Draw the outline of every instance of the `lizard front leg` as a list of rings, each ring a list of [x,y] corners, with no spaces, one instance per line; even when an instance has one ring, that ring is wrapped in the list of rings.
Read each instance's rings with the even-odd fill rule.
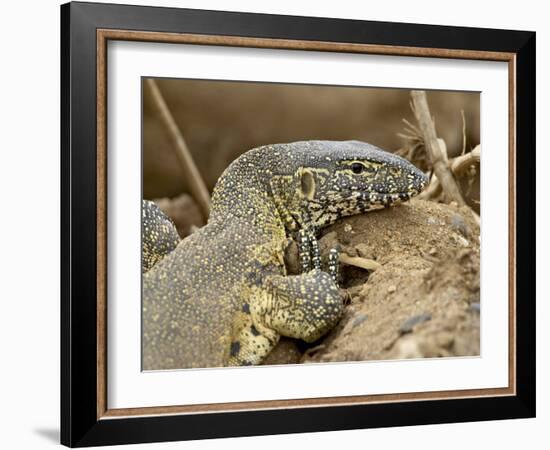
[[[311,266],[312,257],[311,256],[311,242],[310,237],[307,232],[303,229],[299,230],[297,237],[298,253],[300,265],[301,273],[306,273],[310,271],[312,267]]]
[[[319,245],[316,237],[314,231],[308,231],[305,229],[300,229],[297,235],[298,253],[300,264],[301,273],[307,273],[313,269],[321,269],[321,259]]]
[[[298,233],[298,251],[300,264],[302,273],[307,273],[312,269],[321,269],[321,258],[319,244],[314,232],[301,229]],[[339,271],[339,251],[335,248],[331,248],[328,254],[327,270],[332,279],[337,286],[339,286],[339,280],[340,276]]]

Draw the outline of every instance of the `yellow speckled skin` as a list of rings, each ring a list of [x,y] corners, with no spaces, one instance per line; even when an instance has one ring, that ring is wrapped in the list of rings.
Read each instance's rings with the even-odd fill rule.
[[[179,243],[181,239],[174,224],[170,218],[164,214],[154,202],[145,200],[142,203],[142,271],[147,272],[159,261],[166,255],[175,249]]]
[[[221,176],[214,189],[211,214],[207,225],[185,239],[143,276],[143,369],[148,370],[259,364],[275,345],[281,335],[314,341],[331,329],[341,317],[343,307],[337,286],[327,273],[315,269],[301,275],[287,276],[283,257],[288,238],[301,229],[313,232],[339,218],[406,200],[421,191],[427,181],[425,175],[405,160],[362,142],[305,141],[288,144],[276,144],[251,150],[234,161]]]

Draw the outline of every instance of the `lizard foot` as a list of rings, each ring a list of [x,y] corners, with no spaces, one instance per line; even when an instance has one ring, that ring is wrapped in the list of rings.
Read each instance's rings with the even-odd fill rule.
[[[341,317],[344,307],[338,288],[329,274],[318,269],[313,269],[309,273],[295,276],[273,276],[268,279],[270,295],[266,297],[263,308],[259,308],[256,318],[281,335],[303,340],[307,342],[314,342],[335,326]]]

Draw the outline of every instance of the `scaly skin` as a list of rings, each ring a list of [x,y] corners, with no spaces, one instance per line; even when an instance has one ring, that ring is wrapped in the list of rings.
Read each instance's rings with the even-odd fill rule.
[[[142,203],[142,272],[147,272],[166,255],[175,249],[179,243],[181,239],[173,222],[169,217],[165,215],[159,207],[154,202],[145,200]]]
[[[143,369],[148,370],[259,364],[277,343],[281,335],[313,342],[328,332],[341,318],[343,306],[336,282],[335,254],[330,257],[330,274],[320,270],[320,263],[314,251],[316,243],[314,237],[318,230],[342,217],[362,213],[406,200],[420,192],[426,184],[426,176],[404,159],[362,142],[305,141],[296,143],[271,145],[251,150],[234,161],[218,180],[213,193],[211,214],[207,225],[185,239],[143,276]],[[283,256],[290,236],[296,237],[300,230],[309,238],[311,254],[303,260],[304,274],[287,276]]]

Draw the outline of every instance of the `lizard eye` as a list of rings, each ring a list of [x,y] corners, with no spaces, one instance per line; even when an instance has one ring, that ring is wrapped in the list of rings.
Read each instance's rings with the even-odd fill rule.
[[[363,164],[356,162],[352,164],[351,165],[351,169],[354,174],[358,174],[362,173],[365,169],[365,167]]]

